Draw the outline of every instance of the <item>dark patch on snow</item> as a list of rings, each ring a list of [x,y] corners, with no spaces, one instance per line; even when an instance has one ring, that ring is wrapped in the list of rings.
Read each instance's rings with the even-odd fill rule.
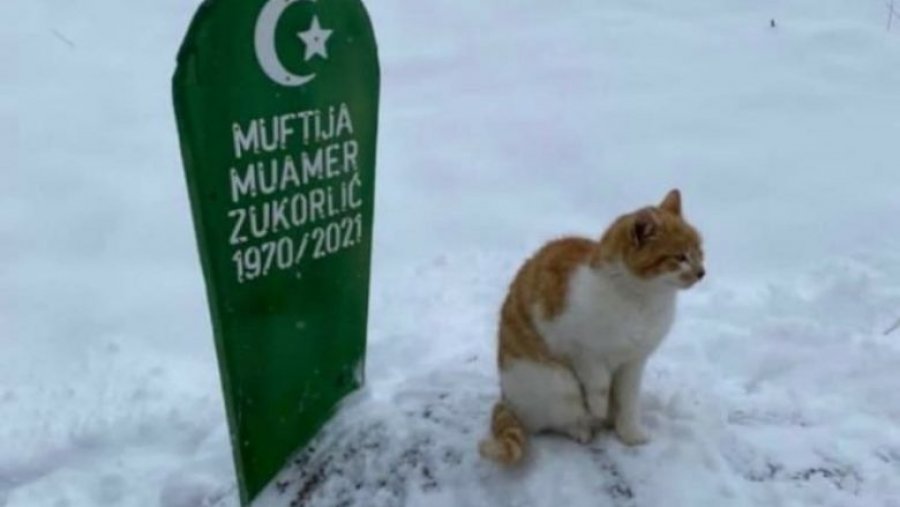
[[[308,506],[348,507],[357,505],[369,507],[398,507],[406,505],[409,493],[426,494],[440,490],[442,482],[472,469],[476,443],[473,434],[477,426],[484,424],[490,404],[484,393],[453,390],[459,378],[453,375],[432,375],[412,383],[413,388],[403,391],[387,406],[364,407],[360,410],[345,410],[303,451],[293,458],[291,467],[281,473],[275,487],[279,494],[289,495],[291,507]]]
[[[604,472],[603,475],[605,481],[604,488],[615,506],[631,506],[635,505],[634,498],[634,493],[631,486],[625,479],[621,471],[615,462],[609,455],[605,449],[599,448],[590,448],[591,457],[595,464]]]
[[[767,462],[764,465],[765,470],[755,469],[748,469],[743,475],[744,478],[752,482],[762,482],[774,480],[783,470],[783,465]]]
[[[769,457],[761,457],[752,451],[744,448],[743,452],[730,453],[726,458],[734,471],[747,481],[757,483],[779,482],[808,483],[818,479],[822,479],[830,483],[835,489],[858,496],[863,479],[860,474],[853,466],[839,462],[831,458],[822,457],[823,463],[801,468],[792,467]]]
[[[900,449],[892,448],[881,448],[874,451],[875,456],[881,461],[886,464],[892,465],[900,467]]]
[[[860,486],[862,479],[858,472],[852,467],[848,465],[836,465],[819,466],[796,471],[789,475],[789,480],[800,481],[809,481],[816,477],[820,477],[825,479],[834,485],[837,489],[849,492],[855,495],[859,493]]]
[[[729,413],[727,417],[728,423],[743,426],[794,426],[806,428],[813,425],[799,413],[778,412],[774,411],[740,410],[734,410]]]
[[[319,453],[315,459],[300,460],[301,466],[297,471],[298,492],[295,499],[296,505],[369,505],[372,498],[378,498],[383,506],[403,506],[411,487],[423,492],[438,490],[441,469],[450,466],[457,466],[461,459],[457,450],[440,447],[430,436],[413,436],[407,439],[393,435],[384,424],[376,424],[354,435],[346,433],[340,443]]]

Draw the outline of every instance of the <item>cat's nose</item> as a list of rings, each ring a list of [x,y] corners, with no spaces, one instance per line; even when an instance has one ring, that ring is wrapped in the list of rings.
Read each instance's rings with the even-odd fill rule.
[[[700,268],[697,272],[697,274],[696,275],[698,280],[700,280],[704,278],[705,274],[705,270],[702,268]]]

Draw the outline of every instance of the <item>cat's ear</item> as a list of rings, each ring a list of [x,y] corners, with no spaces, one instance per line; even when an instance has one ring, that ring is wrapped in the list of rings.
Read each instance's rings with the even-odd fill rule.
[[[670,190],[658,208],[660,208],[676,215],[681,216],[682,212],[681,199],[680,191],[678,189]]]
[[[630,232],[632,241],[635,246],[640,247],[644,245],[654,237],[655,237],[661,224],[659,218],[654,210],[648,208],[637,212]]]

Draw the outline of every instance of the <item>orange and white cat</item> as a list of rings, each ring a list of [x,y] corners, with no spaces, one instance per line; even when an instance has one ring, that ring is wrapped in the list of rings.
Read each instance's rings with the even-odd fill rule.
[[[501,310],[498,355],[502,397],[493,410],[490,436],[480,443],[481,455],[507,465],[521,460],[529,434],[544,431],[560,432],[584,444],[593,438],[595,429],[609,422],[621,441],[634,446],[649,440],[639,422],[638,403],[641,379],[646,360],[666,336],[674,319],[677,291],[689,288],[705,276],[700,234],[682,217],[680,192],[672,189],[659,206],[646,207],[617,218],[598,241],[581,238],[566,238],[547,243],[519,269]]]

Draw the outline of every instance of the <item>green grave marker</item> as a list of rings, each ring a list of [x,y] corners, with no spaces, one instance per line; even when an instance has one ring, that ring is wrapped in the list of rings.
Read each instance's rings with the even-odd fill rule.
[[[328,418],[339,400],[362,383],[366,332],[374,190],[379,71],[375,39],[368,17],[360,0],[208,0],[200,6],[179,53],[173,91],[184,166],[210,308],[242,500],[246,505],[269,481],[294,451],[308,441]]]

